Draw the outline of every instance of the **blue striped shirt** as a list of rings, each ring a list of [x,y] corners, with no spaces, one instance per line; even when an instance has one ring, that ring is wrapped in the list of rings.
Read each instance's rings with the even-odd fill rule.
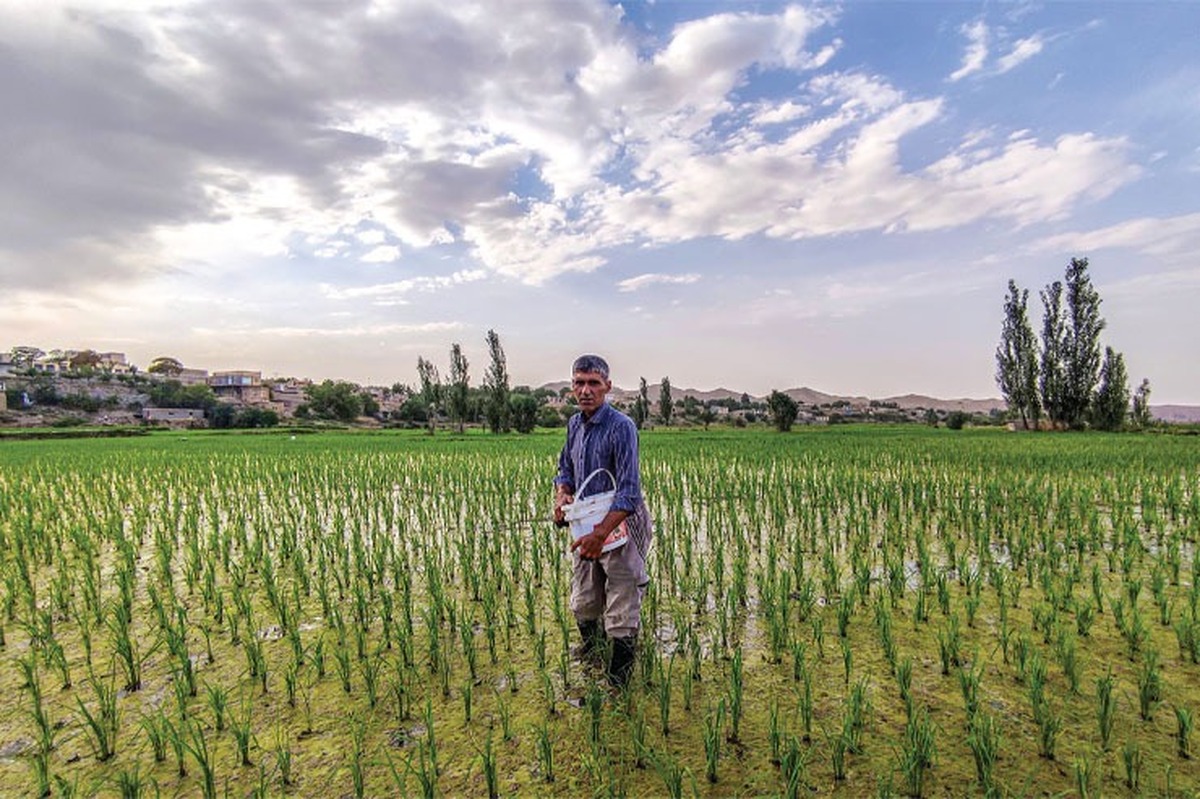
[[[606,469],[616,477],[616,492],[611,510],[627,512],[631,535],[641,550],[645,552],[650,530],[650,522],[641,487],[638,454],[638,434],[636,426],[631,419],[605,402],[586,421],[581,413],[574,414],[568,423],[566,444],[560,454],[555,484],[566,486],[573,494],[596,469]],[[586,487],[586,496],[614,489],[607,475],[596,475]]]

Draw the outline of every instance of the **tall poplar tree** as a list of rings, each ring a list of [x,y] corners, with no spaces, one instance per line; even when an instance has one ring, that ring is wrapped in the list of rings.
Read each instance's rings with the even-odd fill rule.
[[[428,431],[431,436],[435,433],[436,417],[440,411],[442,392],[442,387],[439,374],[435,365],[419,356],[417,366],[418,376],[421,386],[420,394],[426,407]]]
[[[670,425],[673,412],[673,404],[670,381],[668,377],[663,377],[661,383],[659,401],[659,414],[665,427]]]
[[[1129,410],[1130,396],[1127,374],[1122,354],[1116,352],[1110,347],[1106,347],[1104,360],[1101,366],[1099,386],[1092,404],[1091,418],[1093,426],[1103,430],[1118,431],[1124,424]]]
[[[486,338],[490,359],[490,364],[486,373],[484,387],[486,396],[485,403],[485,413],[491,433],[507,432],[509,428],[510,413],[509,400],[510,388],[505,355],[498,334],[489,328]]]
[[[461,345],[457,342],[452,344],[450,355],[450,370],[449,383],[447,387],[447,404],[450,417],[457,425],[459,434],[464,432],[466,419],[469,412],[469,363],[462,351]]]
[[[632,410],[632,418],[636,426],[639,431],[644,426],[650,415],[650,404],[648,398],[648,388],[646,378],[641,377],[638,395],[634,402]]]
[[[1062,304],[1062,282],[1056,281],[1045,288],[1040,294],[1044,308],[1039,386],[1042,406],[1053,424],[1063,423],[1065,414],[1064,398],[1066,374],[1066,338]]]
[[[1100,380],[1101,352],[1099,337],[1106,324],[1100,313],[1101,300],[1088,275],[1088,258],[1072,258],[1066,271],[1065,290],[1066,310],[1064,336],[1064,376],[1062,398],[1063,422],[1072,427],[1081,426],[1087,419],[1097,384]]]
[[[1040,415],[1041,405],[1038,394],[1038,381],[1039,371],[1036,338],[1029,321],[1027,313],[1028,290],[1020,290],[1011,278],[1008,284],[1009,293],[1005,303],[1001,341],[996,353],[997,365],[996,380],[1010,410],[1018,414],[1024,428],[1036,427]]]

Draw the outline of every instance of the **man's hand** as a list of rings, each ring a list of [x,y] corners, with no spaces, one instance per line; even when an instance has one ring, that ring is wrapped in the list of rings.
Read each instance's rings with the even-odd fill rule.
[[[609,531],[603,529],[602,525],[597,525],[590,534],[581,537],[573,541],[570,548],[572,552],[577,552],[583,560],[595,560],[599,558],[602,552],[605,541],[608,537]]]
[[[573,494],[567,491],[561,485],[556,492],[553,515],[555,525],[559,527],[564,527],[568,524],[566,520],[563,508],[567,505],[571,504],[574,500]]]

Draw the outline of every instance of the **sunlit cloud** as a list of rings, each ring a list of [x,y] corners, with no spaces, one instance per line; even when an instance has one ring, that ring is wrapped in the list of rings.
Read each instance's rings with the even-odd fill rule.
[[[648,273],[620,281],[617,285],[619,290],[623,292],[633,292],[655,284],[682,285],[697,283],[701,278],[700,274],[692,273],[680,275],[673,275]]]

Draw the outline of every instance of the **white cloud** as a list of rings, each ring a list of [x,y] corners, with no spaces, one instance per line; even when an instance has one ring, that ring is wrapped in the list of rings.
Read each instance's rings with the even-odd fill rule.
[[[359,337],[375,337],[402,334],[413,334],[450,331],[463,329],[464,325],[459,322],[436,322],[434,323],[401,324],[359,325],[335,328],[289,327],[266,327],[246,331],[256,335],[281,338],[338,337],[354,338]]]
[[[1038,54],[1043,50],[1045,42],[1039,33],[1033,36],[1022,39],[1016,42],[1010,52],[996,61],[996,68],[998,73],[1005,73]]]
[[[1041,238],[1032,245],[1030,250],[1049,251],[1089,252],[1110,248],[1124,248],[1152,255],[1167,261],[1188,261],[1200,248],[1200,212],[1165,218],[1145,217],[1132,219],[1113,225],[1088,231],[1077,231]]]
[[[397,261],[401,258],[401,252],[399,247],[395,246],[386,245],[376,247],[358,259],[365,263],[391,263]]]
[[[653,273],[648,273],[620,281],[617,285],[621,292],[630,292],[639,290],[655,284],[675,284],[679,285],[694,284],[700,280],[700,274],[692,273],[677,275],[673,275]]]
[[[321,292],[325,297],[335,300],[347,300],[369,298],[380,302],[401,300],[408,294],[415,292],[431,292],[485,279],[489,273],[481,269],[459,271],[447,276],[421,276],[398,281],[361,287],[341,288],[326,284],[321,285]]]
[[[988,28],[981,19],[961,28],[961,32],[967,37],[968,42],[960,68],[951,74],[948,79],[952,82],[960,80],[983,69],[988,53]]]

